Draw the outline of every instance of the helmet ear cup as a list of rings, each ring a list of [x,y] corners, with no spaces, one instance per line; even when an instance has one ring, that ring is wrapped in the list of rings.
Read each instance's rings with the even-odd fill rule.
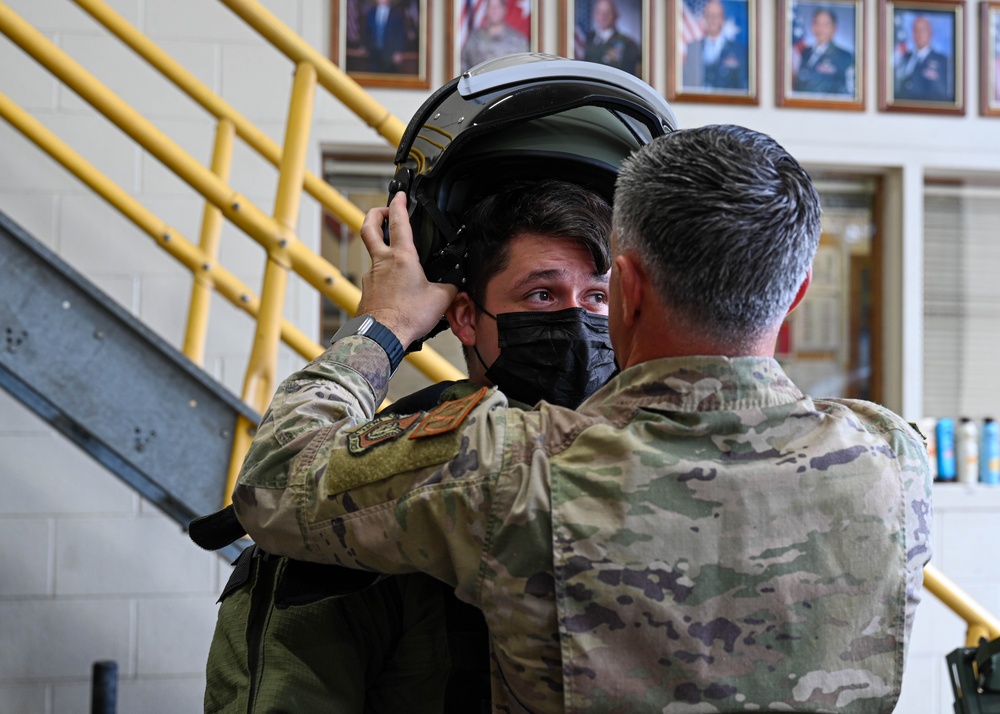
[[[396,154],[397,171],[389,185],[389,200],[398,190],[406,191],[415,245],[428,279],[463,286],[465,241],[460,229],[461,216],[477,201],[511,183],[529,180],[558,179],[582,186],[613,202],[614,181],[623,158],[654,138],[672,130],[676,124],[671,108],[655,90],[630,74],[606,66],[537,53],[521,53],[485,62],[442,86],[425,101],[406,128]]]

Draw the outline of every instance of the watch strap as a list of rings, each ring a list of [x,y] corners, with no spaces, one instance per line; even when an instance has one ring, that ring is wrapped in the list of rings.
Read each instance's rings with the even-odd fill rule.
[[[383,348],[389,360],[391,369],[390,374],[394,374],[404,356],[404,351],[400,342],[393,332],[376,320],[371,315],[363,314],[353,318],[340,328],[331,340],[331,344],[350,336],[359,335],[367,337],[374,341]]]
[[[394,374],[404,358],[404,350],[399,340],[393,332],[373,318],[373,323],[363,335],[377,342],[384,349],[389,360],[391,373]]]

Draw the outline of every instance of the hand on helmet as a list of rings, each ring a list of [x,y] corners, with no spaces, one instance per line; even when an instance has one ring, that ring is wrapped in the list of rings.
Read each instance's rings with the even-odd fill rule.
[[[444,283],[432,283],[427,280],[415,248],[407,211],[405,193],[399,192],[394,196],[388,208],[373,208],[367,213],[361,229],[361,237],[372,260],[372,268],[362,277],[362,294],[357,314],[369,314],[394,333],[405,349],[413,342],[427,335],[437,324],[457,293],[457,287]],[[391,246],[384,243],[382,226],[388,216]]]

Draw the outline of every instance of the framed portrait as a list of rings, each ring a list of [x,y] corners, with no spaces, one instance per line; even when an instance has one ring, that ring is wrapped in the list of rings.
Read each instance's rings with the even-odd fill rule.
[[[963,0],[880,0],[879,61],[879,109],[883,111],[901,111],[962,115],[965,111],[965,68],[964,64],[965,4]]]
[[[429,54],[431,25],[428,0],[333,0],[331,10],[331,60],[362,86],[429,89]]]
[[[479,63],[505,55],[539,50],[540,0],[447,0],[447,10],[446,73],[449,80]]]
[[[560,0],[560,24],[563,30],[560,34],[559,54],[575,59],[600,63],[626,71],[646,81],[650,82],[650,0]]]
[[[984,116],[1000,116],[1000,2],[989,1],[981,4],[980,80],[980,113]]]
[[[669,0],[667,24],[667,74],[668,100],[758,104],[758,0]]]
[[[778,14],[777,106],[832,109],[863,110],[865,101],[864,72],[864,0],[780,0]]]

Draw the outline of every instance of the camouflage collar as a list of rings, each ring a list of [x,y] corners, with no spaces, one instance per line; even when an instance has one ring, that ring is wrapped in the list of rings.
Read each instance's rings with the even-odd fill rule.
[[[683,412],[716,411],[772,407],[790,404],[803,399],[804,395],[789,379],[775,359],[764,357],[736,357],[696,356],[652,360],[629,368],[612,379],[581,406],[580,411],[587,412],[610,403],[621,404],[625,403],[647,408],[660,408]]]

